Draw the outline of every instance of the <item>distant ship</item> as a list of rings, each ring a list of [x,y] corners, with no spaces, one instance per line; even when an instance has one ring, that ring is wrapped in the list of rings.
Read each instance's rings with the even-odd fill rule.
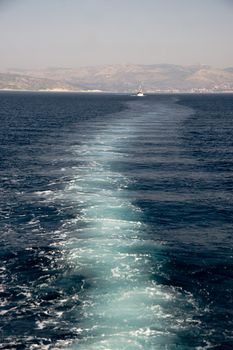
[[[144,94],[142,89],[141,86],[136,94],[136,96],[140,97],[144,96]]]

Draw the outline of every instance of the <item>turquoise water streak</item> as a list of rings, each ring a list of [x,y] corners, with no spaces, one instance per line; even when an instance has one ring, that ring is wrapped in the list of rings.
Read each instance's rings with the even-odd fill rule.
[[[154,271],[160,268],[160,263],[152,264],[152,258],[156,250],[163,249],[160,244],[150,239],[148,224],[143,222],[143,212],[134,202],[134,196],[129,189],[133,182],[133,176],[128,176],[114,169],[113,162],[131,162],[130,141],[140,134],[142,143],[155,136],[161,141],[162,135],[165,131],[164,124],[173,124],[171,117],[174,113],[170,107],[157,106],[154,113],[146,105],[136,103],[131,105],[129,111],[115,115],[114,121],[109,125],[102,122],[96,126],[98,131],[94,138],[77,147],[72,148],[73,156],[83,160],[81,164],[72,170],[72,179],[62,194],[78,208],[77,215],[73,220],[66,223],[63,229],[67,234],[64,241],[67,265],[72,266],[72,273],[83,276],[83,288],[76,296],[80,306],[77,322],[76,332],[80,340],[75,342],[69,349],[92,350],[154,349],[165,348],[169,343],[175,344],[176,330],[189,326],[190,322],[174,307],[178,303],[194,308],[192,296],[184,294],[172,287],[158,285],[152,278]]]

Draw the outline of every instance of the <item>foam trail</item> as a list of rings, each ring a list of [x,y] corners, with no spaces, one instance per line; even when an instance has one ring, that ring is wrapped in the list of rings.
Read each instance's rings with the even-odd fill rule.
[[[83,160],[83,164],[75,170],[76,174],[70,184],[65,190],[65,194],[79,209],[77,216],[72,222],[67,223],[66,230],[73,233],[67,235],[66,246],[68,250],[67,261],[79,275],[84,276],[84,285],[83,292],[78,293],[77,298],[81,304],[81,314],[77,315],[77,330],[80,340],[75,342],[69,349],[92,350],[154,349],[158,346],[163,347],[174,339],[174,329],[184,322],[182,316],[171,314],[170,309],[175,300],[184,298],[181,294],[169,287],[157,285],[151,278],[154,267],[151,262],[151,256],[157,247],[146,235],[147,228],[142,219],[143,214],[139,208],[133,204],[127,190],[132,180],[113,168],[111,164],[131,156],[124,143],[134,137],[134,133],[144,127],[146,117],[150,123],[155,119],[156,113],[142,117],[141,111],[132,110],[127,119],[120,114],[111,126],[106,125],[96,138],[75,150],[77,157]]]

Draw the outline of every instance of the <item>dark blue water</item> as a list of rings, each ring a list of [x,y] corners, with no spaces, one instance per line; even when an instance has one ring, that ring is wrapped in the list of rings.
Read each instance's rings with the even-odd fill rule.
[[[82,350],[193,349],[233,349],[233,233],[233,210],[232,205],[233,183],[233,95],[154,95],[138,98],[133,96],[66,94],[6,93],[0,95],[0,222],[1,234],[0,267],[1,284],[0,289],[0,349],[78,349]]]

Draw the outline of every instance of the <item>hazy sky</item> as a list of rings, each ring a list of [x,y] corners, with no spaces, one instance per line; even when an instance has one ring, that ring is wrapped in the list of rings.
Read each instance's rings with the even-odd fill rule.
[[[194,64],[201,63],[221,67],[233,66],[233,0],[85,0],[0,0],[0,70],[7,68],[73,67],[88,65],[126,63],[151,64],[155,63]]]

